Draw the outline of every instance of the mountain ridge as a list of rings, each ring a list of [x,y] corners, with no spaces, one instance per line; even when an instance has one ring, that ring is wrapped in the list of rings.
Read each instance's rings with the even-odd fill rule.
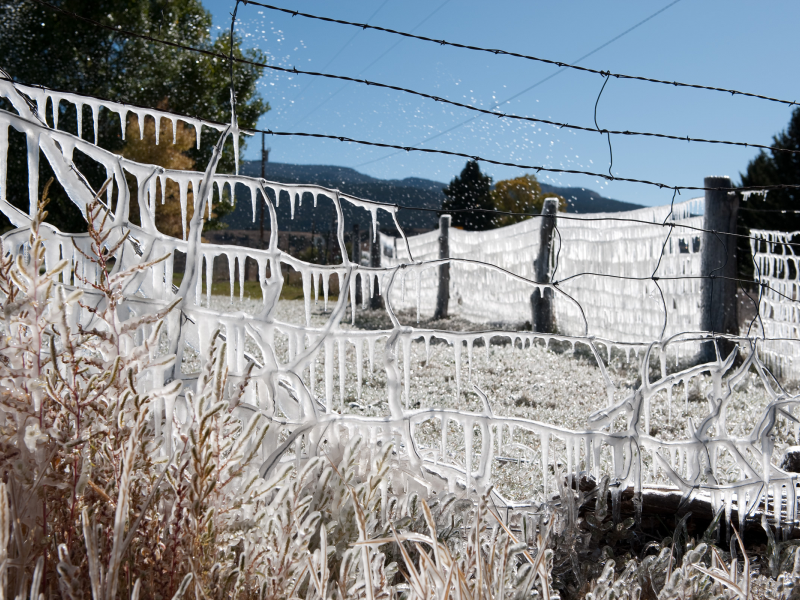
[[[313,184],[337,190],[357,197],[417,208],[439,209],[444,198],[442,190],[447,184],[419,177],[409,177],[402,179],[380,179],[359,172],[352,168],[332,165],[308,165],[272,162],[265,165],[265,179],[276,182]],[[561,195],[567,200],[570,212],[582,213],[595,212],[618,212],[636,209],[642,206],[603,197],[591,189],[572,187],[561,187],[540,183],[543,192]],[[432,229],[436,227],[437,216],[435,212],[400,209],[398,219],[405,229]],[[236,209],[223,220],[230,229],[256,229],[259,225],[253,222],[250,199],[241,197]],[[292,230],[309,230],[333,217],[332,206],[315,209],[317,214],[312,215],[310,210],[296,210]],[[243,161],[240,166],[240,172],[245,175],[261,177],[261,161]],[[291,217],[288,202],[278,202],[278,221]],[[363,219],[365,227],[369,220]]]

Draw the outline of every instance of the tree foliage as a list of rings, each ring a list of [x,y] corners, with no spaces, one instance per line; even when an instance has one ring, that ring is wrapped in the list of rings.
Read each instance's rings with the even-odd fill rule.
[[[225,123],[230,119],[230,70],[227,61],[190,51],[123,36],[26,0],[0,0],[0,55],[3,68],[17,81],[134,104],[154,107]],[[230,33],[226,31],[216,36],[211,36],[211,14],[196,0],[52,0],[56,6],[99,22],[194,47],[226,54],[230,53]],[[233,80],[237,103],[237,116],[241,127],[253,127],[270,106],[257,94],[256,83],[262,72],[262,68],[235,63]],[[23,136],[10,132],[12,146],[9,158],[9,198],[21,204],[27,199],[27,171]],[[51,222],[71,232],[85,229],[84,219],[62,191],[55,186],[51,191]],[[103,109],[100,115],[100,146],[115,152],[125,153],[118,116]],[[219,133],[205,130],[199,151],[193,143],[182,151],[196,169],[207,163]],[[94,186],[100,187],[106,172],[76,152],[76,164]],[[77,133],[76,110],[63,104],[60,111],[59,129]],[[254,49],[243,49],[240,38],[234,38],[233,55],[257,62],[266,62],[263,53]],[[228,143],[220,165],[220,172],[233,172],[233,148]],[[84,107],[83,136],[90,139],[93,134],[89,107]],[[46,161],[42,161],[40,181],[47,181],[51,174]]]
[[[550,194],[543,194],[536,178],[532,173],[520,177],[498,181],[491,193],[494,208],[498,211],[531,214],[540,214],[546,197],[556,197],[559,201],[559,210],[566,211],[566,202],[563,198]],[[516,215],[495,215],[493,222],[495,226],[501,227],[513,224],[525,219],[525,215],[520,214]]]
[[[751,229],[764,229],[784,231],[800,231],[800,213],[792,212],[800,209],[800,191],[796,189],[782,189],[769,192],[766,196],[753,194],[747,202],[741,202],[738,220],[739,232],[748,236]],[[782,184],[800,184],[800,155],[777,151],[761,152],[748,165],[745,173],[741,174],[741,186],[762,186]],[[773,147],[800,151],[800,108],[795,108],[786,129],[773,137]],[[739,249],[740,274],[751,276],[753,269],[749,240],[740,238]]]
[[[492,210],[494,207],[491,196],[491,177],[482,173],[477,161],[468,161],[460,175],[455,177],[443,190],[445,198],[442,204],[442,213],[467,209],[479,209]],[[493,214],[483,212],[453,212],[451,222],[453,226],[469,230],[484,230],[493,228]]]

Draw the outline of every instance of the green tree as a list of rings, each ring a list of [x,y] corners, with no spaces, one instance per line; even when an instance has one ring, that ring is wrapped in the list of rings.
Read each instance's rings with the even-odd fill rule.
[[[753,194],[747,202],[741,202],[738,220],[739,233],[749,235],[750,229],[764,229],[784,231],[800,231],[800,213],[792,212],[800,209],[800,189],[782,189],[769,192],[766,196]],[[800,155],[777,151],[760,152],[748,165],[745,173],[741,174],[741,186],[762,186],[782,184],[800,184]],[[773,147],[800,151],[800,108],[795,108],[786,129],[773,137]],[[753,267],[749,240],[740,238],[738,249],[740,272],[743,276],[753,276]]]
[[[492,210],[494,207],[490,193],[492,180],[490,176],[482,174],[477,161],[468,161],[462,172],[451,181],[443,190],[445,197],[442,206],[442,213],[467,209],[481,209]],[[484,230],[493,228],[493,214],[485,212],[452,212],[452,226],[470,230]]]
[[[546,197],[556,197],[559,201],[559,210],[566,211],[566,201],[562,198],[553,194],[542,194],[540,186],[534,174],[528,174],[523,176],[511,179],[499,181],[491,192],[491,196],[494,207],[497,211],[531,214],[540,214]],[[520,214],[516,215],[495,215],[493,220],[494,226],[501,227],[513,224],[525,219],[525,215]]]
[[[118,34],[26,0],[0,0],[0,65],[17,81],[135,104],[160,108],[225,123],[230,120],[230,74],[228,62],[214,57]],[[54,5],[96,21],[166,40],[225,54],[230,53],[230,33],[226,31],[214,37],[210,34],[211,15],[197,0],[52,0]],[[234,88],[237,100],[237,114],[241,128],[253,127],[270,106],[257,94],[256,83],[262,72],[262,68],[236,63],[234,67]],[[23,136],[11,132],[12,150],[9,157],[9,199],[23,205],[27,198],[27,170]],[[53,186],[50,220],[72,232],[85,229],[84,219],[62,191]],[[100,146],[121,154],[125,147],[117,114],[102,110],[100,117]],[[196,168],[203,170],[218,136],[218,132],[204,130],[199,151],[193,146],[184,152]],[[105,171],[88,159],[76,153],[76,163],[95,187],[105,179]],[[77,112],[62,103],[58,128],[75,133],[77,129]],[[264,54],[254,49],[243,49],[240,38],[235,37],[233,55],[257,62],[266,62]],[[228,143],[220,165],[220,172],[233,172],[233,147]],[[89,107],[84,107],[83,124],[85,138],[93,135]],[[46,182],[51,173],[43,159],[40,181]]]

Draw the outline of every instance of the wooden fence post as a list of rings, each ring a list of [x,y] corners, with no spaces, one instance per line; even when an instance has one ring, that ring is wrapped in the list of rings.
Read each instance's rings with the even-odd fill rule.
[[[448,317],[450,269],[450,264],[446,263],[439,266],[439,278],[438,289],[434,319],[443,319]],[[439,259],[446,259],[450,257],[449,248],[449,230],[451,219],[451,215],[441,215],[439,221]]]
[[[709,277],[701,281],[701,330],[708,332],[738,335],[737,300],[736,296],[738,271],[736,238],[731,235],[737,233],[737,219],[739,204],[738,194],[728,190],[731,186],[730,177],[705,177],[703,187],[723,189],[705,191],[704,230],[702,238],[701,275]],[[701,360],[706,363],[716,360],[715,342],[704,342],[701,347]],[[728,340],[716,340],[720,354],[724,359],[733,349],[735,344]]]
[[[370,251],[370,266],[373,268],[381,268],[381,244],[380,233],[376,231],[373,231],[373,237],[371,238]],[[373,309],[378,309],[382,308],[382,304],[379,292],[378,277],[376,277],[373,283],[372,298],[371,296],[370,307]]]
[[[553,233],[556,223],[556,216],[558,205],[558,198],[546,198],[543,205],[540,229],[540,239],[538,255],[534,262],[535,280],[540,283],[550,283],[551,277],[550,268]],[[544,333],[553,333],[555,328],[553,305],[553,290],[548,288],[534,290],[531,296],[532,318],[532,327],[533,331]]]
[[[352,254],[351,262],[359,266],[361,265],[361,256],[360,233],[359,224],[354,222],[353,226],[351,256]],[[355,305],[353,311],[362,301],[360,275],[356,274],[355,278],[356,290]]]

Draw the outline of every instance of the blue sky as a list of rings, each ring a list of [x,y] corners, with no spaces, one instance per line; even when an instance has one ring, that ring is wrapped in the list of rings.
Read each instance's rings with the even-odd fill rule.
[[[800,1],[680,0],[656,16],[579,63],[584,67],[742,90],[790,100],[800,100],[798,25],[800,21]],[[358,77],[409,88],[487,108],[514,95],[558,71],[556,67],[525,60],[439,46],[382,33],[306,19],[240,3],[236,28],[247,44],[265,51],[272,64]],[[583,1],[372,0],[367,1],[269,0],[279,6],[330,17],[378,25],[457,42],[507,50],[571,63],[668,5],[673,1]],[[399,93],[356,84],[266,71],[258,87],[273,108],[258,125],[275,130],[315,132],[410,146],[472,118],[476,113]],[[790,106],[718,93],[612,79],[604,90],[596,113],[600,128],[647,131],[766,144],[789,122]],[[517,163],[604,172],[609,169],[609,151],[605,136],[481,116],[423,145]],[[672,185],[701,185],[704,175],[730,175],[736,182],[755,152],[751,149],[617,136],[612,138],[614,175],[659,181]],[[463,168],[464,159],[387,150],[333,141],[282,137],[267,140],[273,162],[344,165],[379,178],[422,177],[447,182]],[[589,126],[594,125],[594,106],[604,78],[567,69],[501,107],[505,112]],[[616,199],[648,205],[669,203],[671,192],[637,184],[611,182],[580,175],[548,175],[542,172],[539,179],[553,184],[586,187]],[[229,27],[233,0],[203,0],[218,27]],[[497,180],[518,176],[526,171],[483,164],[482,169]],[[261,140],[251,141],[244,157],[257,158]]]

